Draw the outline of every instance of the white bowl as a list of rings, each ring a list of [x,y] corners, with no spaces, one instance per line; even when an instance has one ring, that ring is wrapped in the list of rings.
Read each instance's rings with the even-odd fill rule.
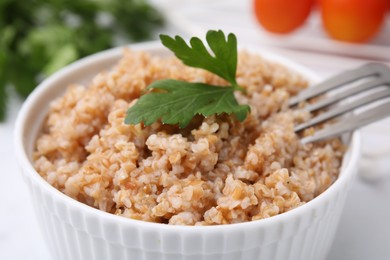
[[[344,159],[340,176],[325,192],[306,204],[288,212],[267,219],[237,224],[214,226],[174,226],[128,219],[101,211],[81,203],[65,195],[53,187],[40,176],[33,167],[31,157],[34,144],[48,110],[49,102],[63,93],[66,86],[72,83],[89,81],[95,74],[112,66],[119,60],[122,54],[121,47],[96,54],[76,62],[59,71],[39,85],[24,103],[17,120],[15,132],[15,142],[17,159],[30,192],[35,211],[45,238],[53,255],[53,259],[106,259],[119,260],[123,259],[148,260],[170,259],[205,260],[229,259],[234,260],[262,260],[313,259],[320,260],[325,258],[330,247],[339,221],[349,185],[354,174],[360,153],[360,136],[358,132],[354,133],[347,153]],[[293,62],[278,56],[260,52],[263,56],[298,71],[312,81],[318,80],[313,73]],[[146,43],[131,46],[132,49],[141,49],[156,55],[165,55],[169,53],[158,43]],[[259,53],[256,47],[249,47],[250,51]]]

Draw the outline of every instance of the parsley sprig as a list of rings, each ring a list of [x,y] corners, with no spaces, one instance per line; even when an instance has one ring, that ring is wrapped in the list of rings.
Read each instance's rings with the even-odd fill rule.
[[[161,35],[160,38],[164,46],[168,48],[185,64],[189,66],[204,69],[219,76],[229,82],[230,86],[218,86],[201,83],[194,83],[170,79],[156,81],[149,85],[146,90],[158,90],[158,92],[151,91],[141,96],[137,102],[127,111],[127,115],[125,119],[125,124],[137,124],[142,122],[146,125],[150,125],[160,119],[165,124],[178,124],[180,128],[186,127],[190,122],[194,116],[198,114],[206,117],[215,114],[234,114],[239,121],[243,121],[246,117],[251,108],[247,105],[240,105],[237,101],[234,95],[234,91],[244,91],[236,82],[237,56],[237,41],[234,34],[229,34],[227,39],[222,31],[209,30],[206,36],[206,40],[212,53],[211,55],[204,44],[199,38],[195,37],[191,38],[190,42],[190,46],[179,36],[172,38],[166,35]]]

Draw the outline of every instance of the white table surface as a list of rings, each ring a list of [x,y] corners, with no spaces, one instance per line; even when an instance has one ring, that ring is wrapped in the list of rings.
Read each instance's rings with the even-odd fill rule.
[[[347,201],[333,245],[328,256],[328,260],[348,259],[353,260],[365,260],[369,259],[382,260],[390,260],[390,118],[363,128],[363,157],[359,166],[359,172],[349,190]],[[27,188],[22,179],[15,161],[13,145],[13,132],[15,119],[22,101],[12,94],[7,121],[0,124],[0,202],[1,206],[0,211],[0,260],[6,260],[10,259],[19,260],[25,259],[38,260],[45,260],[52,259],[40,232],[31,204]],[[345,69],[352,68],[367,61],[320,54],[310,54],[303,52],[267,47],[263,49],[277,53],[292,59],[314,70],[324,78],[339,72]],[[250,43],[262,44],[255,40]],[[169,31],[176,31],[172,27]]]

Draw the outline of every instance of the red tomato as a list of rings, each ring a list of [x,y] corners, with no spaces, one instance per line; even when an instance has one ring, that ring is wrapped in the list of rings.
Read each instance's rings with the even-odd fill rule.
[[[313,4],[313,0],[254,0],[254,7],[255,15],[260,24],[267,30],[271,32],[278,33],[288,33],[296,29],[302,25],[305,21],[309,15]]]
[[[363,42],[367,41],[376,35],[378,31],[379,31],[384,19],[388,5],[388,0],[321,0],[322,17],[323,24],[325,29],[332,38],[339,40],[353,42]]]

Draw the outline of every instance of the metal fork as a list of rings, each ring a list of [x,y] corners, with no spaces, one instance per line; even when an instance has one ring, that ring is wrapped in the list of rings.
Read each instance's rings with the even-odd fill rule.
[[[310,112],[316,111],[337,103],[342,100],[378,87],[386,87],[378,91],[360,95],[349,102],[342,103],[337,106],[332,107],[325,112],[318,115],[310,120],[295,127],[295,132],[299,132],[305,129],[316,125],[338,116],[345,115],[333,124],[326,125],[323,129],[316,131],[313,135],[305,137],[300,141],[303,143],[316,142],[340,135],[346,132],[357,129],[361,127],[384,118],[390,115],[390,100],[386,100],[380,104],[375,106],[369,105],[384,98],[390,97],[390,70],[386,65],[377,63],[368,63],[358,68],[340,74],[312,87],[300,92],[297,96],[292,97],[289,102],[290,107],[294,106],[302,102],[336,89],[342,91],[335,95],[326,97],[312,104],[305,105],[304,109]],[[341,90],[349,84],[368,77],[367,81],[359,83],[350,87],[345,90]],[[368,108],[360,113],[349,113],[362,106],[368,106]]]

